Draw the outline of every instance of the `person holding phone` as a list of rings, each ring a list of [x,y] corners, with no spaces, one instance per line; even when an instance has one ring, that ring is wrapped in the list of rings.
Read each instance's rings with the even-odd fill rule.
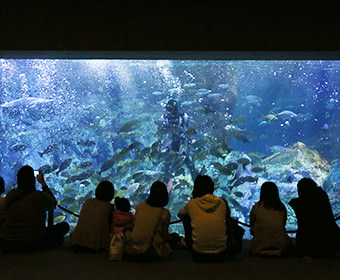
[[[0,234],[0,238],[2,239],[5,252],[26,252],[39,250],[60,245],[63,243],[63,237],[69,230],[69,225],[65,222],[60,223],[47,228],[46,225],[46,212],[55,209],[57,202],[53,194],[46,184],[43,173],[39,170],[39,174],[35,177],[33,168],[29,166],[24,166],[17,172],[17,188],[10,190],[6,196],[6,204],[7,204],[5,221],[1,227]],[[36,190],[36,179],[42,185],[42,191]]]

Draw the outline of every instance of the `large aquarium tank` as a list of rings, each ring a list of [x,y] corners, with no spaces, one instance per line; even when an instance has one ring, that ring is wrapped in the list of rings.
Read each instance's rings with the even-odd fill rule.
[[[16,57],[5,55],[0,58],[0,174],[6,181],[6,192],[16,187],[16,172],[25,164],[44,171],[46,180],[62,207],[78,214],[86,198],[94,197],[95,187],[103,180],[109,180],[114,184],[117,196],[128,198],[133,206],[147,198],[151,184],[158,179],[167,185],[170,200],[167,206],[171,213],[173,221],[177,220],[177,211],[190,199],[194,180],[198,174],[210,175],[215,183],[215,195],[226,199],[231,209],[232,217],[248,224],[251,207],[259,198],[261,183],[271,180],[277,184],[281,199],[288,209],[287,228],[296,229],[295,214],[288,204],[289,200],[297,196],[297,182],[304,177],[312,178],[328,193],[335,217],[340,214],[340,109],[339,102],[340,80],[340,59],[313,59],[267,58],[266,55],[237,58],[224,55],[215,57],[192,54],[188,57],[179,55],[157,56],[84,56],[78,53],[70,56],[33,55]],[[54,214],[55,222],[66,221],[73,227],[78,218],[57,207]],[[181,224],[173,224],[169,231],[183,233]]]

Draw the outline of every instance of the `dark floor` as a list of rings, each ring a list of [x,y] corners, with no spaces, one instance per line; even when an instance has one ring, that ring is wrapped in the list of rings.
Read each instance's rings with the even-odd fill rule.
[[[65,247],[42,252],[27,254],[0,254],[0,280],[11,279],[70,279],[74,280],[81,279],[153,279],[161,280],[172,279],[209,279],[213,280],[220,279],[249,279],[254,280],[259,279],[264,280],[316,279],[340,279],[340,254],[331,259],[318,259],[308,262],[298,257],[276,258],[265,258],[249,256],[247,252],[249,241],[245,240],[244,245],[244,250],[236,259],[222,263],[198,264],[193,262],[187,251],[177,251],[168,260],[150,263],[109,262],[106,253],[77,255]]]

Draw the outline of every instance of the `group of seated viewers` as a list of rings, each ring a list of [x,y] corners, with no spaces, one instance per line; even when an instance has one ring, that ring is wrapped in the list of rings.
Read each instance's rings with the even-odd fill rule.
[[[117,233],[124,233],[124,258],[134,260],[146,260],[163,259],[177,249],[188,249],[196,261],[221,261],[241,251],[237,248],[242,240],[244,229],[237,229],[237,221],[231,218],[231,212],[227,201],[213,195],[214,183],[210,177],[205,175],[198,175],[194,182],[192,197],[177,213],[183,224],[185,236],[181,237],[177,234],[169,234],[170,212],[165,208],[169,199],[166,185],[159,181],[153,182],[147,200],[137,204],[133,215],[128,199],[116,197],[112,205],[115,192],[113,184],[108,181],[103,181],[96,187],[95,198],[88,198],[82,206],[77,226],[70,234],[70,247],[77,252],[92,252],[108,250],[111,238]],[[331,257],[340,249],[340,230],[335,221],[327,194],[312,179],[304,178],[297,183],[298,197],[288,202],[295,212],[298,226],[295,240],[289,237],[285,228],[287,217],[287,211],[279,196],[278,188],[274,182],[266,182],[261,185],[260,199],[252,208],[250,214],[250,222],[252,238],[249,249],[251,255],[284,256],[295,254],[302,257]],[[5,197],[0,197],[0,240],[2,252],[29,252],[63,245],[65,235],[69,232],[69,224],[64,222],[46,227],[46,212],[55,209],[58,203],[47,185],[42,171],[35,177],[33,168],[24,165],[17,173],[17,188],[10,190]],[[4,192],[4,182],[0,176],[0,194]],[[36,190],[36,178],[42,187],[42,191]]]

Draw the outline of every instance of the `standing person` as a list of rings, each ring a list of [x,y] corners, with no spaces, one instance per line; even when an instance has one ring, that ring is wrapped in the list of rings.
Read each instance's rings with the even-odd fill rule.
[[[33,168],[29,166],[24,166],[17,172],[17,188],[12,190],[7,194],[6,199],[7,204],[5,221],[1,228],[1,237],[4,241],[5,251],[10,252],[22,252],[43,249],[55,246],[62,245],[64,236],[69,230],[69,225],[65,222],[59,223],[47,229],[45,225],[46,219],[46,212],[55,209],[57,201],[45,182],[43,173],[39,170],[37,177],[38,182],[42,185],[42,191],[36,190],[36,180]]]
[[[250,218],[251,232],[254,236],[250,243],[250,253],[255,254],[271,256],[278,256],[287,255],[291,250],[292,252],[293,245],[292,241],[287,234],[285,228],[287,217],[287,212],[286,208],[280,199],[278,189],[275,183],[271,182],[266,182],[261,185],[260,199],[252,208],[250,214]]]
[[[135,209],[135,223],[132,232],[127,232],[127,242],[125,250],[128,257],[135,260],[150,260],[165,257],[171,253],[171,248],[168,241],[170,237],[168,231],[170,219],[170,211],[164,208],[168,202],[168,192],[165,184],[159,181],[155,181],[150,188],[150,193],[146,201],[138,204]]]
[[[112,217],[111,234],[112,234],[124,231],[124,229],[132,229],[134,224],[134,216],[131,212],[130,214],[131,206],[129,200],[125,198],[116,197],[115,200],[115,208],[113,211]]]
[[[77,253],[88,252],[94,252],[102,250],[107,250],[109,245],[112,214],[114,207],[110,202],[113,199],[115,191],[113,184],[108,181],[102,181],[97,187],[95,193],[96,198],[90,198],[86,200],[81,209],[81,210],[78,222],[74,230],[71,234],[71,246]]]
[[[179,211],[178,215],[183,221],[185,232],[185,240],[187,245],[192,251],[194,259],[198,261],[223,261],[227,252],[227,245],[226,222],[228,216],[230,216],[230,209],[225,201],[213,195],[214,189],[214,183],[210,177],[205,175],[198,175],[195,180],[192,195],[192,199]]]
[[[297,220],[298,228],[296,236],[296,245],[298,255],[302,257],[328,257],[333,255],[340,250],[340,230],[335,221],[327,193],[315,183],[315,181],[309,178],[303,178],[297,183],[298,194],[298,198],[292,199],[289,203],[295,212]]]

